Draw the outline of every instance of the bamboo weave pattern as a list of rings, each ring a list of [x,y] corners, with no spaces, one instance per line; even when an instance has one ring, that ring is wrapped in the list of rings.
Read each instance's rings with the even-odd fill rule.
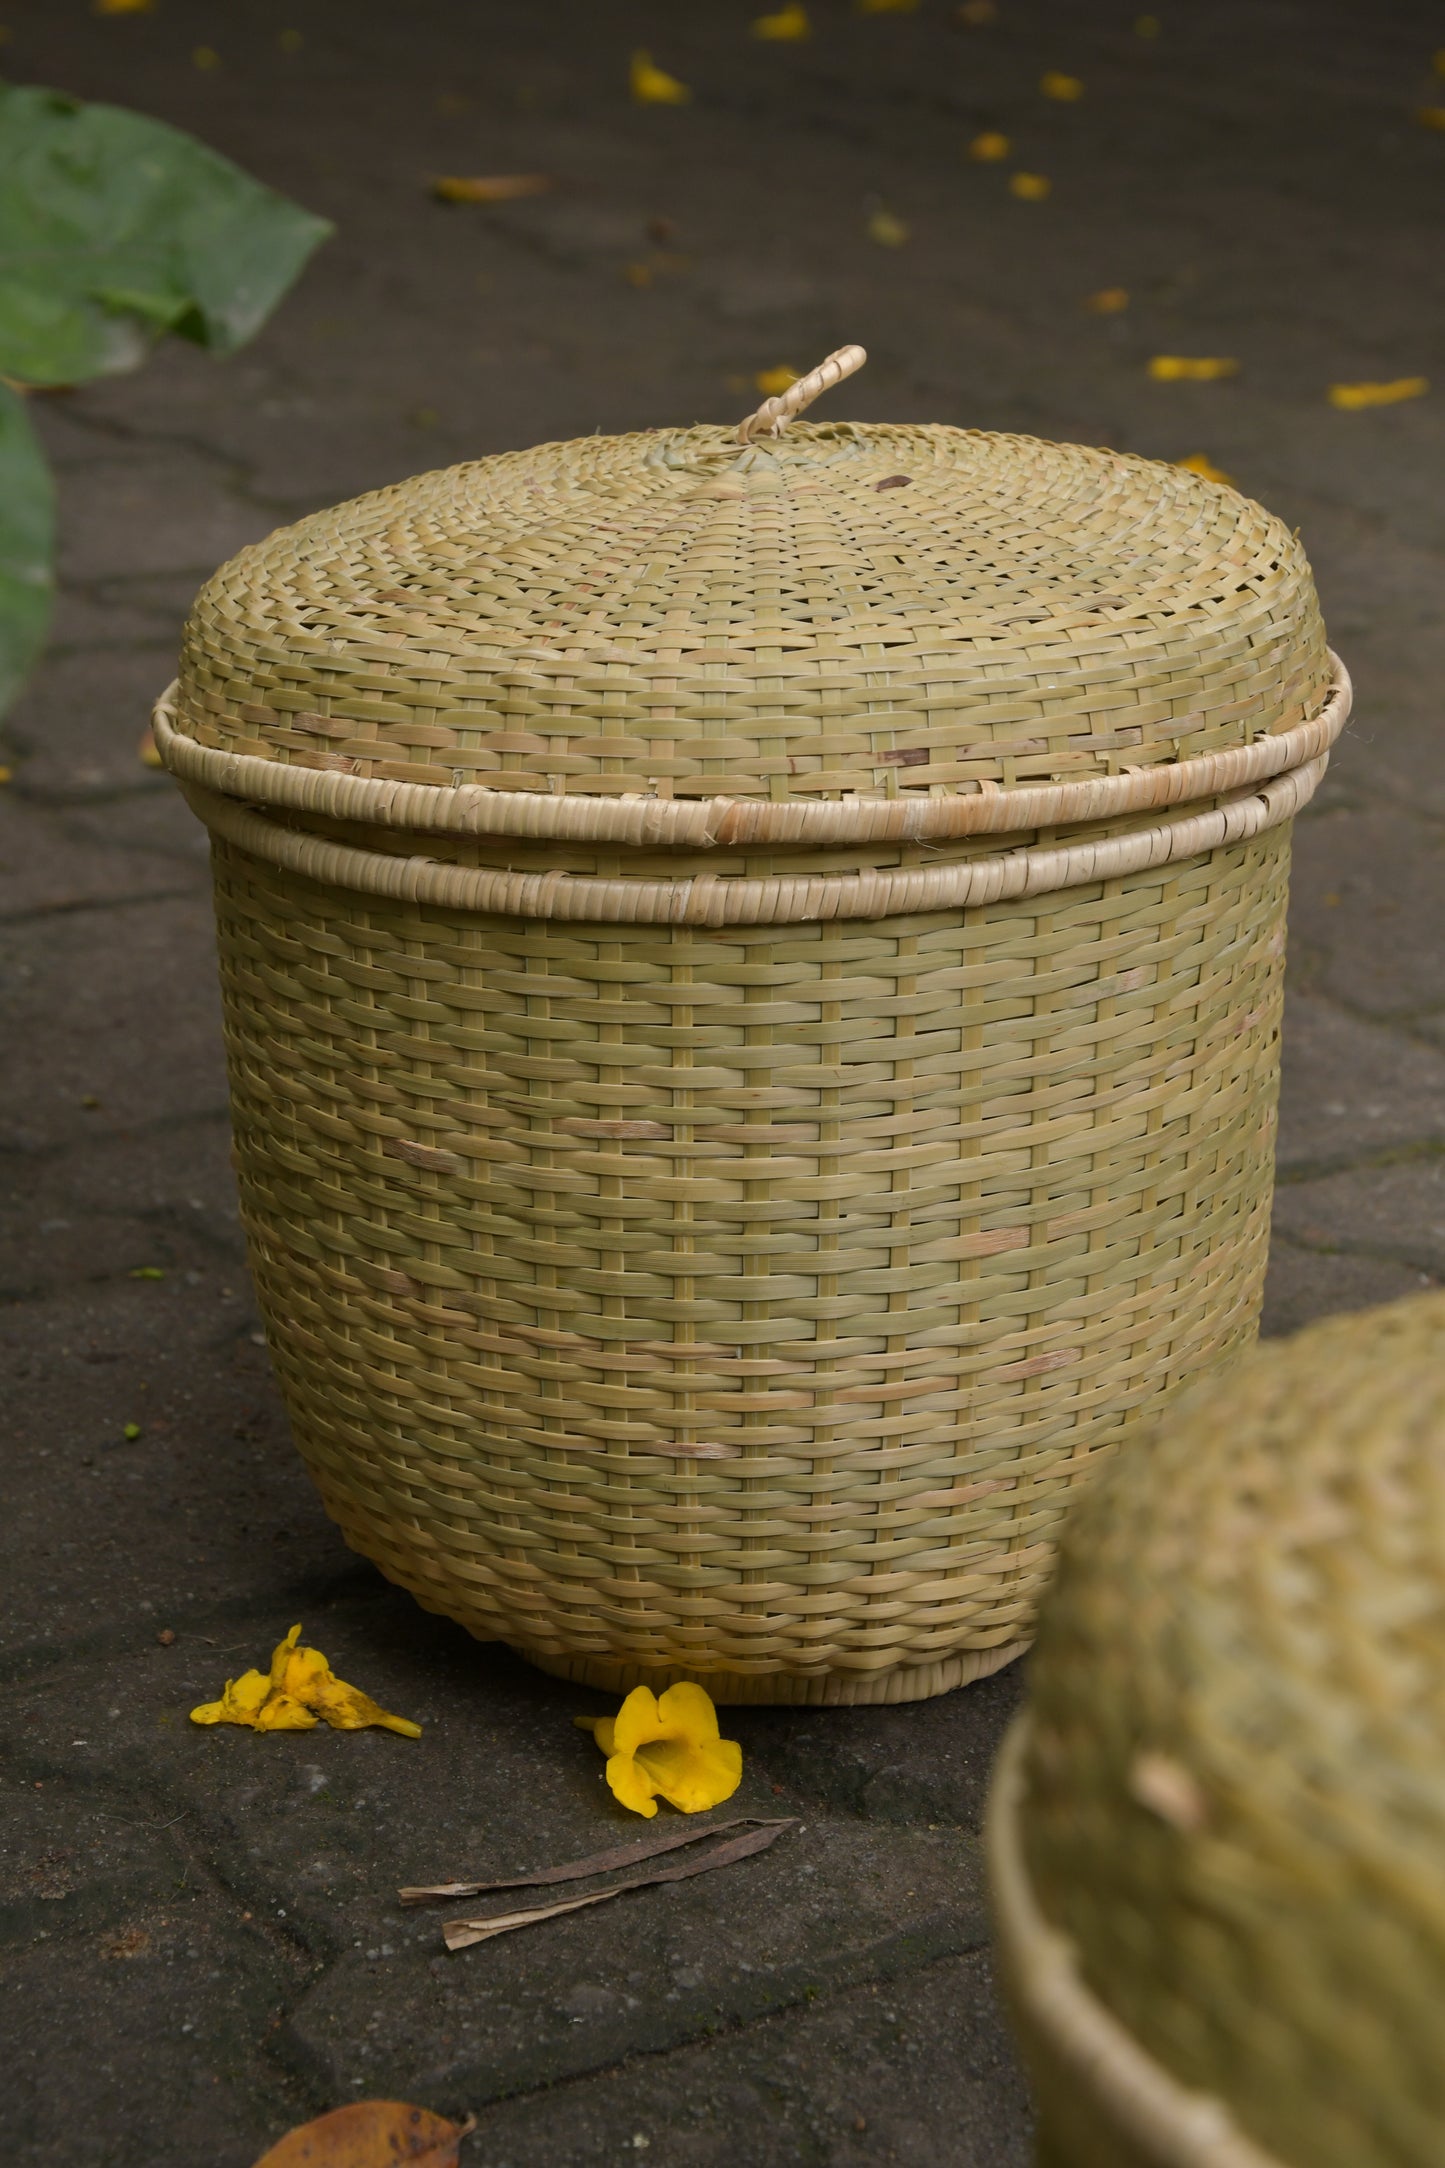
[[[1071,1526],[1040,1632],[1030,1736],[1020,1760],[1019,1831],[1039,1910],[1073,1944],[1084,1984],[1137,2049],[1183,2086],[1218,2093],[1254,2145],[1297,2168],[1437,2168],[1445,2122],[1445,1902],[1445,1297],[1435,1294],[1313,1327],[1191,1398],[1102,1484]],[[1093,2079],[1058,2062],[1067,2041],[1022,1976],[1017,1984],[1042,2064],[1054,2066],[1054,2121],[1064,2137]],[[1179,2131],[1147,2160],[1224,2168],[1225,2156],[1185,2152]]]

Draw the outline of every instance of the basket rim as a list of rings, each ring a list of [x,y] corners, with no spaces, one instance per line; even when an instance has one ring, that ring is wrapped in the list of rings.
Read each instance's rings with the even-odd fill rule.
[[[1012,1722],[997,1757],[987,1805],[984,1839],[993,1918],[1005,1984],[1023,2024],[1025,2044],[1031,2030],[1065,2071],[1072,2086],[1091,2098],[1152,2168],[1286,2168],[1286,2164],[1245,2134],[1221,2098],[1186,2086],[1140,2045],[1083,1980],[1074,1943],[1050,1924],[1037,1899],[1027,1870],[1019,1826],[1020,1807],[1027,1790],[1025,1759],[1032,1729],[1027,1709]]]
[[[989,783],[943,796],[855,796],[838,800],[778,801],[751,798],[661,799],[639,792],[614,798],[504,790],[472,783],[412,784],[277,761],[202,745],[179,727],[178,679],[155,702],[151,725],[161,762],[181,781],[247,803],[415,832],[689,850],[729,847],[829,847],[955,839],[969,835],[1017,833],[1185,804],[1298,769],[1331,747],[1349,720],[1354,692],[1348,670],[1331,648],[1332,685],[1318,713],[1291,728],[1225,751],[1141,766],[1086,780],[1005,786]]]
[[[676,878],[616,878],[485,869],[341,844],[268,818],[265,813],[184,780],[180,788],[192,810],[213,833],[266,863],[330,887],[451,911],[608,924],[655,924],[712,928],[891,918],[980,907],[1152,870],[1251,839],[1290,820],[1312,799],[1330,758],[1323,751],[1311,761],[1259,786],[1235,792],[1214,808],[1113,837],[1070,845],[1016,849],[937,866],[830,875],[720,878],[711,872]]]

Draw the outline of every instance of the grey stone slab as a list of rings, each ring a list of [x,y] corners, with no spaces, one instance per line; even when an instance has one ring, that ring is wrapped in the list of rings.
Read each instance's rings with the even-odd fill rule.
[[[1291,967],[1304,991],[1323,993],[1369,1017],[1406,1017],[1445,1006],[1445,946],[1439,931],[1445,924],[1445,827],[1392,808],[1370,806],[1302,818],[1296,825],[1293,860],[1290,942]]]
[[[634,2058],[592,2077],[484,2108],[473,2145],[484,2168],[550,2168],[563,2159],[577,2167],[643,2155],[688,2168],[868,2168],[887,2162],[902,2168],[1023,2168],[1032,2158],[1027,2095],[996,2005],[985,1955],[937,1960],[909,1978],[871,1982],[804,2009],[789,2011],[659,2057]]]
[[[1318,996],[1292,991],[1287,995],[1284,1027],[1278,1159],[1279,1172],[1290,1177],[1327,1170],[1359,1159],[1430,1144],[1445,1146],[1445,1053],[1421,1044],[1401,1030],[1368,1021]]]
[[[205,835],[176,793],[146,791],[87,809],[59,811],[24,804],[13,792],[0,791],[0,922],[87,909],[96,905],[168,900],[203,890],[208,856]]]
[[[13,750],[14,794],[49,803],[81,803],[119,795],[164,794],[173,788],[162,773],[141,764],[138,748],[156,699],[176,675],[177,643],[157,636],[153,641],[114,652],[90,651],[51,657],[4,720],[3,736]]]
[[[1445,1156],[1437,1152],[1412,1157],[1378,1167],[1359,1168],[1315,1180],[1284,1184],[1275,1194],[1274,1227],[1289,1240],[1309,1249],[1380,1259],[1411,1269],[1419,1284],[1445,1276]]]
[[[1411,1266],[1382,1258],[1306,1248],[1286,1238],[1278,1231],[1278,1217],[1269,1259],[1261,1329],[1266,1337],[1284,1336],[1329,1315],[1370,1308],[1416,1294],[1435,1283],[1430,1275]]]

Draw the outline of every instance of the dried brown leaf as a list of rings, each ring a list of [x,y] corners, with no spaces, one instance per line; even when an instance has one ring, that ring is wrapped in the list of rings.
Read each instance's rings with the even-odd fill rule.
[[[459,2124],[407,2103],[375,2100],[349,2103],[289,2132],[259,2159],[254,2168],[396,2168],[399,2163],[415,2163],[417,2168],[458,2168],[460,2142],[477,2126],[474,2115]]]
[[[443,1926],[443,1937],[449,1950],[459,1950],[510,1931],[606,1901],[639,1888],[679,1882],[766,1850],[795,1821],[791,1819],[760,1823],[745,1834],[729,1840],[703,1856],[651,1874],[633,1876],[602,1891],[512,1913],[448,1921]]]
[[[641,1843],[629,1843],[576,1861],[513,1878],[488,1882],[459,1880],[437,1885],[405,1887],[397,1892],[402,1904],[414,1904],[433,1899],[463,1898],[507,1890],[554,1885],[636,1865],[663,1854],[738,1829],[755,1826],[779,1829],[788,1825],[785,1821],[761,1821],[756,1817],[747,1816],[701,1827],[690,1827]]]

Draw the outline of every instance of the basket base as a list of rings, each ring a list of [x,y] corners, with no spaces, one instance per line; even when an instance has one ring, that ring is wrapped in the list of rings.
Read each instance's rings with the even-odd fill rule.
[[[676,1665],[653,1666],[601,1657],[548,1655],[511,1643],[518,1654],[549,1675],[621,1696],[642,1684],[659,1691],[685,1680],[702,1684],[716,1705],[875,1706],[925,1700],[992,1675],[1025,1652],[1031,1641],[1026,1637],[998,1647],[964,1651],[928,1664],[871,1673],[834,1672],[813,1674],[780,1671],[754,1674],[692,1669]]]

